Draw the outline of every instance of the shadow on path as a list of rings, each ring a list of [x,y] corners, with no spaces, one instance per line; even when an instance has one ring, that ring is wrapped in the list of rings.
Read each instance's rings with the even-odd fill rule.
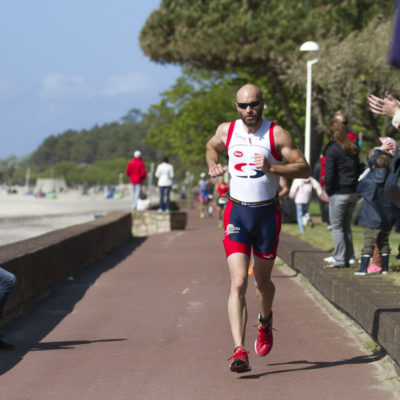
[[[301,360],[284,363],[280,363],[268,364],[269,367],[299,365],[299,368],[289,368],[274,370],[262,373],[254,374],[243,375],[238,379],[258,379],[264,376],[285,373],[325,368],[330,368],[345,365],[367,364],[378,361],[382,358],[382,355],[365,355],[355,357],[345,360],[341,360],[328,362],[324,361],[313,361]]]
[[[72,349],[76,346],[94,343],[101,343],[122,341],[127,339],[121,338],[107,338],[99,340],[83,340],[40,343],[74,308],[75,304],[83,298],[86,292],[104,272],[111,269],[126,258],[147,239],[143,238],[134,238],[125,243],[107,255],[103,259],[95,261],[76,273],[73,281],[66,280],[54,286],[47,296],[35,304],[27,311],[22,314],[2,329],[8,342],[15,343],[16,347],[13,351],[2,351],[0,359],[0,375],[4,374],[18,364],[29,351],[57,350],[62,349]]]

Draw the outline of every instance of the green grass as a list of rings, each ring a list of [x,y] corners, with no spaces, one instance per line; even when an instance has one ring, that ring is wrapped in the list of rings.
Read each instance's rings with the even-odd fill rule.
[[[283,231],[309,243],[316,247],[328,252],[333,252],[333,244],[331,232],[327,229],[327,225],[321,223],[318,201],[312,201],[309,210],[315,223],[315,227],[305,227],[305,234],[299,234],[298,224],[282,224],[282,231]],[[400,234],[392,230],[389,239],[391,250],[391,254],[389,260],[389,274],[384,277],[390,280],[399,285],[400,285],[400,260],[395,259],[398,253],[398,247],[400,243]],[[363,243],[363,226],[352,225],[353,242],[356,260],[359,259]]]

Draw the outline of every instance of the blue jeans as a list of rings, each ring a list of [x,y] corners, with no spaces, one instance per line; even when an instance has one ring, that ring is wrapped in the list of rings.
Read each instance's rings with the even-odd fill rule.
[[[300,233],[304,233],[304,227],[303,223],[302,218],[304,215],[306,218],[310,218],[310,215],[308,211],[309,207],[309,204],[303,204],[297,203],[295,204],[296,208],[296,213],[297,221]]]
[[[171,186],[160,186],[159,188],[160,192],[160,196],[159,209],[163,210],[164,208],[164,197],[166,198],[165,201],[165,211],[170,211],[170,194]]]
[[[15,286],[17,281],[16,276],[11,273],[7,271],[2,268],[0,268],[0,316],[1,318],[3,312],[4,306],[9,295]]]
[[[131,184],[131,191],[132,201],[131,206],[132,210],[138,209],[137,208],[137,206],[140,195],[141,189],[142,184]]]

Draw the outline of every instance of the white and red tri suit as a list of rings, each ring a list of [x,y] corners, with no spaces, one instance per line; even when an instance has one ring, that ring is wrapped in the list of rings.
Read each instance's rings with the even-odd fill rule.
[[[256,256],[266,259],[275,259],[281,224],[281,217],[277,195],[279,188],[279,175],[267,174],[254,166],[254,157],[256,153],[265,155],[270,164],[278,164],[282,163],[282,158],[276,151],[273,131],[276,124],[270,121],[263,120],[259,129],[254,133],[249,134],[245,129],[243,121],[239,119],[230,123],[226,145],[229,159],[228,167],[229,173],[229,201],[224,214],[225,237],[223,241],[227,257],[231,254],[238,252],[247,254],[250,258],[251,246]]]

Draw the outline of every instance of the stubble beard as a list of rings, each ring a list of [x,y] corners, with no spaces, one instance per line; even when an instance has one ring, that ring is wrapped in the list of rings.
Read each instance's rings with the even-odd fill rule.
[[[253,127],[257,125],[260,121],[262,117],[262,109],[261,111],[257,111],[255,115],[255,118],[251,121],[246,120],[246,116],[245,115],[241,115],[241,118],[244,124],[249,127]]]

